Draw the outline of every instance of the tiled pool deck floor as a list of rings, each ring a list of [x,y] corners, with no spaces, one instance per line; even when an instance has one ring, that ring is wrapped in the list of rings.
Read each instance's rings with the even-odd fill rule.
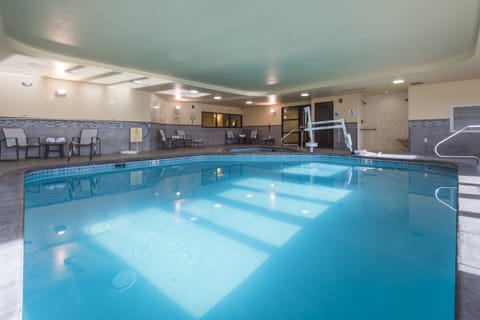
[[[63,159],[56,158],[44,159],[32,159],[16,161],[0,161],[0,320],[21,320],[21,311],[23,256],[23,179],[25,171],[43,168],[53,168],[68,165],[76,165],[88,163],[105,163],[122,161],[165,158],[178,156],[200,154],[219,154],[227,152],[224,146],[210,146],[203,148],[182,148],[165,150],[134,155],[111,154],[95,157],[93,161],[89,161],[88,157],[75,157],[68,163]],[[457,245],[458,249],[457,258],[456,320],[480,320],[480,166],[475,166],[470,162],[459,162],[459,203]],[[410,160],[414,158],[418,160],[431,160],[438,161],[438,158],[415,157],[408,155],[384,155],[368,154],[369,157],[378,157],[384,159]]]

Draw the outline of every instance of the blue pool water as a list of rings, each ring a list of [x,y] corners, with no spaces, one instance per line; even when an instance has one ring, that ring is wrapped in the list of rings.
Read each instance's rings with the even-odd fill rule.
[[[454,210],[457,180],[455,173],[426,166],[400,169],[320,162],[204,161],[163,166],[157,161],[153,167],[131,169],[120,166],[116,170],[71,176],[60,174],[47,178],[27,179],[25,186],[25,246],[23,319],[370,319],[454,319],[454,308],[456,219]],[[433,197],[437,189],[440,202]]]

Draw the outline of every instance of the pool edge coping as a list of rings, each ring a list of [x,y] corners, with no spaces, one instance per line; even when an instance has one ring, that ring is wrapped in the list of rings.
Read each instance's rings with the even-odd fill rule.
[[[468,263],[464,263],[459,254],[467,249],[461,240],[459,234],[464,231],[460,229],[460,221],[463,211],[458,210],[457,215],[457,237],[456,242],[457,246],[456,263],[455,290],[455,319],[460,320],[474,320],[480,313],[480,306],[475,306],[474,314],[468,307],[473,307],[466,301],[467,306],[464,306],[464,300],[478,293],[469,294],[468,288],[461,286],[462,281],[460,274],[461,270],[460,266],[465,266],[470,267]],[[13,289],[17,288],[17,303],[15,304],[18,309],[5,315],[10,319],[17,320],[21,319],[22,313],[23,267],[23,233],[24,195],[22,191],[19,199],[20,211],[20,215],[16,215],[18,221],[16,227],[18,233],[18,237],[17,241],[21,242],[21,248],[18,253],[21,255],[21,261],[15,265],[21,268],[16,268],[19,282]],[[366,159],[409,162],[418,162],[426,164],[438,164],[442,167],[456,168],[458,179],[458,187],[460,187],[460,178],[461,174],[472,170],[472,166],[468,164],[437,159],[400,159],[396,158],[363,156],[359,155],[341,155],[335,154],[331,156],[353,157]],[[59,168],[58,164],[51,166],[37,166],[30,168],[23,168],[7,170],[7,172],[21,178],[17,180],[21,189],[24,190],[24,183],[26,175],[31,172],[48,169]],[[157,156],[159,155],[118,161],[119,162],[129,162],[146,161],[158,159],[167,159],[197,155],[199,154],[186,154],[184,155],[168,155],[161,157]],[[100,164],[111,163],[115,160],[109,159],[107,160],[94,161],[86,163],[72,163],[60,167],[67,167],[86,166]],[[209,155],[225,155],[238,156],[235,154],[213,152],[200,154],[202,156]],[[476,169],[476,177],[479,178],[478,186],[480,187],[480,173],[478,167]],[[460,210],[460,204],[461,200],[460,193],[458,193],[458,207]],[[0,292],[0,296],[3,296],[4,287],[2,286]],[[279,152],[274,152],[275,157],[283,154]],[[480,264],[473,268],[480,270]],[[2,318],[2,311],[0,308],[0,318]],[[480,228],[477,235],[480,237]]]

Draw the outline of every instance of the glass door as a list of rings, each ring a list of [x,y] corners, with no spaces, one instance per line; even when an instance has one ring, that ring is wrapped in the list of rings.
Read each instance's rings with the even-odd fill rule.
[[[290,106],[288,107],[282,107],[282,137],[286,135],[294,129],[304,129],[304,106]],[[297,131],[292,133],[284,140],[284,144],[295,144],[300,145],[300,132]]]

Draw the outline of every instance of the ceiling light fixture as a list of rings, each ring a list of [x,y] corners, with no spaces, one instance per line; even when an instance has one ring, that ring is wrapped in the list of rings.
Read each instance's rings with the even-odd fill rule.
[[[309,93],[301,93],[300,96],[304,97],[308,97],[309,95]]]
[[[175,108],[176,109],[178,110],[182,108],[181,107],[180,105],[176,105]]]
[[[249,100],[244,103],[248,104],[252,104],[253,102]]]
[[[269,94],[268,99],[269,104],[274,104],[278,101],[276,99],[278,98],[274,95],[270,95]]]
[[[56,96],[60,97],[64,97],[67,96],[67,91],[64,89],[57,89],[55,93],[56,95]]]
[[[220,96],[214,96],[214,99],[216,100],[220,100],[223,98]]]
[[[134,79],[136,80],[131,80],[131,83],[134,84],[142,84],[142,80],[138,79]]]
[[[406,81],[403,79],[395,79],[391,82],[394,84],[402,84]]]
[[[193,94],[196,94],[200,92],[197,90],[190,90],[189,92]]]

